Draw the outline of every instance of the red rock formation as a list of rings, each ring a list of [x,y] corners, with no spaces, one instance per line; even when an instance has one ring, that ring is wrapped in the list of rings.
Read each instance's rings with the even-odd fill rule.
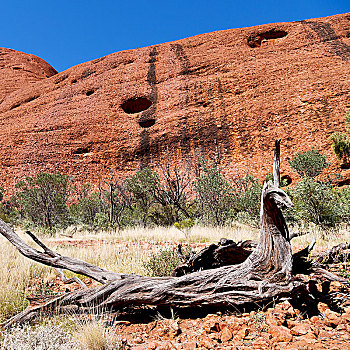
[[[1,101],[12,92],[22,88],[27,85],[52,76],[58,72],[42,59],[33,55],[24,53],[10,49],[0,48],[0,101]]]
[[[97,183],[99,176],[112,167],[121,177],[143,166],[154,164],[167,153],[172,162],[221,149],[223,162],[230,165],[230,172],[250,168],[263,178],[270,170],[273,143],[276,138],[283,138],[281,173],[295,178],[286,161],[299,151],[317,146],[327,154],[331,161],[338,164],[331,150],[329,137],[332,132],[345,128],[345,112],[350,106],[350,13],[330,17],[290,23],[281,23],[209,33],[173,42],[117,53],[73,67],[56,75],[53,69],[40,60],[38,67],[43,67],[43,74],[38,71],[32,80],[21,71],[11,71],[0,76],[0,91],[7,94],[0,106],[0,173],[4,182],[11,187],[19,180],[40,170],[67,173],[82,181]],[[11,51],[14,62],[23,61],[24,54]],[[20,89],[21,79],[27,83]]]

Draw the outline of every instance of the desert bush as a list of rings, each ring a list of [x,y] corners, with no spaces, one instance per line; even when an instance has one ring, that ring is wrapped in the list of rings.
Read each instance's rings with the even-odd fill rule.
[[[330,136],[330,138],[332,142],[332,148],[334,153],[337,157],[337,158],[341,160],[345,163],[349,163],[350,155],[350,143],[345,133],[335,132]]]
[[[289,161],[291,168],[295,171],[302,177],[307,177],[314,178],[318,176],[321,172],[321,171],[329,166],[326,156],[321,153],[317,148],[312,148],[311,150],[304,152],[299,152],[295,155],[293,159]]]
[[[194,184],[194,188],[197,194],[197,208],[199,216],[203,224],[207,225],[222,226],[226,224],[230,224],[233,220],[238,220],[243,223],[247,223],[258,227],[260,214],[260,200],[262,187],[258,180],[248,172],[242,175],[238,173],[229,180],[225,177],[219,165],[201,160],[201,170]]]
[[[177,222],[174,223],[174,227],[178,229],[179,230],[184,233],[186,238],[189,237],[190,232],[195,223],[193,219],[189,218],[190,219],[187,219]]]
[[[115,334],[112,329],[106,329],[99,321],[93,320],[95,321],[83,323],[81,322],[79,323],[75,333],[75,337],[82,350],[116,350],[121,349],[120,344]]]
[[[166,154],[162,162],[158,164],[157,171],[159,174],[159,180],[154,188],[154,198],[159,207],[158,212],[160,212],[165,221],[159,223],[166,226],[170,226],[177,222],[187,219],[191,219],[193,217],[192,208],[194,204],[193,199],[192,187],[193,171],[192,161],[185,162],[180,165],[176,162],[170,162],[170,156]]]
[[[337,192],[330,184],[307,177],[305,177],[291,190],[290,194],[295,207],[295,211],[294,214],[298,221],[310,222],[323,227],[333,226],[342,221],[341,201]]]
[[[163,249],[158,252],[153,253],[149,256],[148,260],[143,263],[143,266],[148,276],[155,277],[170,276],[173,272],[176,267],[181,261],[176,252],[176,247],[172,247],[174,248],[169,248]],[[192,251],[190,247],[184,247],[183,251],[184,255],[188,254]]]
[[[55,226],[64,226],[68,225],[67,218],[69,217],[68,212],[67,202],[69,191],[69,180],[67,176],[59,173],[54,174],[50,174],[43,172],[39,172],[33,177],[27,177],[25,181],[21,181],[16,185],[17,191],[16,195],[20,210],[33,224],[43,226],[51,232]]]
[[[69,211],[72,218],[76,224],[83,224],[93,226],[95,222],[96,215],[101,213],[101,201],[98,192],[92,192],[81,197],[74,203],[69,206]]]
[[[132,206],[134,210],[139,211],[141,224],[146,227],[149,221],[149,215],[151,207],[155,202],[154,195],[154,188],[158,186],[159,180],[158,175],[149,168],[145,168],[138,171],[132,176],[126,179],[126,187],[127,191],[131,194],[131,198]]]
[[[260,211],[262,186],[259,182],[259,179],[254,178],[251,174],[247,173],[244,175],[237,174],[232,181],[234,185],[235,199],[233,204],[236,212],[236,218],[241,222],[253,225],[258,228],[260,219]]]
[[[334,132],[330,137],[330,138],[332,142],[332,148],[337,158],[348,164],[350,160],[350,143],[349,139],[350,131],[350,110],[348,110],[346,114],[346,119],[347,127],[345,133],[338,132]]]
[[[350,186],[345,186],[341,189],[337,188],[335,190],[337,194],[338,194],[340,203],[339,208],[340,215],[341,217],[341,221],[346,223],[350,223]]]
[[[229,221],[232,213],[232,206],[235,194],[231,183],[225,179],[220,166],[214,163],[210,163],[201,158],[200,163],[200,171],[194,183],[194,189],[197,194],[197,200],[199,212],[202,222],[207,225],[222,226]]]

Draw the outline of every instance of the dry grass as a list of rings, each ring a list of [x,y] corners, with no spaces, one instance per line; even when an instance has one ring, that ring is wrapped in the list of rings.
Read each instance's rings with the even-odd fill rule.
[[[0,255],[1,259],[0,272],[0,321],[6,319],[24,309],[27,305],[27,301],[25,297],[28,292],[29,283],[33,277],[37,276],[43,279],[50,279],[54,276],[50,268],[44,266],[36,263],[20,255],[11,244],[1,237],[0,240]]]
[[[317,254],[330,248],[341,243],[350,242],[350,228],[346,224],[335,229],[323,230],[318,227],[310,226],[306,228],[300,227],[296,227],[289,230],[292,232],[308,232],[307,234],[300,237],[294,238],[291,242],[293,251],[296,251],[305,247],[312,242],[313,238],[317,239],[316,240],[316,244],[313,250],[312,254]]]
[[[130,228],[117,232],[111,232],[101,231],[92,233],[79,228],[75,234],[74,233],[73,239],[88,239],[111,240],[130,241],[128,242],[150,241],[182,243],[208,243],[217,242],[220,238],[225,237],[236,241],[250,239],[257,239],[258,233],[258,229],[242,224],[236,223],[235,225],[223,227],[209,227],[195,226],[189,230],[189,233],[185,233],[173,227],[156,227],[150,228],[136,227]],[[66,232],[60,232],[52,239],[71,240],[65,236]],[[70,227],[67,231],[71,231]]]
[[[95,320],[91,322],[85,323],[78,322],[78,326],[74,334],[74,337],[80,345],[82,349],[91,350],[111,350],[120,348],[118,339],[111,329],[105,328],[102,324]]]
[[[1,333],[0,348],[2,350],[31,350],[35,349],[56,350],[82,350],[88,348],[81,347],[79,343],[74,340],[70,332],[66,330],[63,324],[49,321],[45,324],[41,324],[36,326],[31,326],[28,324],[21,326],[16,326]]]

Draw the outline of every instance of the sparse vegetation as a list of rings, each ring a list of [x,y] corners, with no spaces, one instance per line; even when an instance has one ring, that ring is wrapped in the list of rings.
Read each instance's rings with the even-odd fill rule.
[[[67,201],[69,193],[69,181],[67,176],[59,173],[55,174],[50,174],[43,172],[39,172],[33,177],[27,177],[26,180],[20,182],[15,186],[18,190],[16,195],[20,213],[34,224],[43,226],[50,231],[52,231],[55,225],[63,226],[67,223],[68,213]]]
[[[350,160],[350,142],[349,138],[350,134],[350,110],[348,110],[346,114],[346,119],[347,127],[345,133],[338,132],[334,132],[330,137],[332,142],[332,148],[334,152],[338,159],[342,160],[344,164],[349,164]]]
[[[49,322],[46,324],[33,327],[28,324],[21,326],[14,327],[6,332],[3,333],[0,347],[1,350],[13,350],[17,349],[26,350],[40,349],[51,350],[78,350],[82,349],[76,341],[75,342],[72,335],[68,332],[58,323]]]
[[[171,276],[175,268],[181,261],[176,252],[176,246],[160,250],[159,252],[152,252],[149,257],[148,260],[143,263],[144,268],[149,276],[154,277]],[[190,254],[192,250],[185,247],[184,251],[184,255]]]
[[[304,152],[298,152],[297,154],[289,163],[292,169],[298,173],[302,178],[306,177],[313,178],[317,177],[321,172],[321,171],[329,166],[326,156],[321,153],[317,148],[312,148],[311,150]]]

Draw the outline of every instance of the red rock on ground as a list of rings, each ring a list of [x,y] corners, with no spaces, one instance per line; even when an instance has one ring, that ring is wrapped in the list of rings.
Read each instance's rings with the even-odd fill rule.
[[[263,179],[271,169],[272,145],[276,138],[283,138],[281,174],[292,181],[296,179],[287,162],[297,152],[317,146],[326,153],[335,171],[341,165],[332,154],[329,137],[332,132],[345,130],[345,111],[349,108],[350,46],[350,13],[335,16],[288,23],[275,23],[248,28],[219,31],[159,45],[115,53],[90,62],[84,63],[57,74],[54,69],[40,59],[18,52],[1,49],[0,93],[3,97],[0,104],[0,172],[3,184],[11,188],[21,179],[40,170],[50,172],[58,171],[74,176],[77,180],[97,184],[100,176],[106,174],[110,168],[123,177],[146,165],[152,166],[166,157],[171,163],[221,150],[223,164],[230,164],[229,172],[250,169]]]

